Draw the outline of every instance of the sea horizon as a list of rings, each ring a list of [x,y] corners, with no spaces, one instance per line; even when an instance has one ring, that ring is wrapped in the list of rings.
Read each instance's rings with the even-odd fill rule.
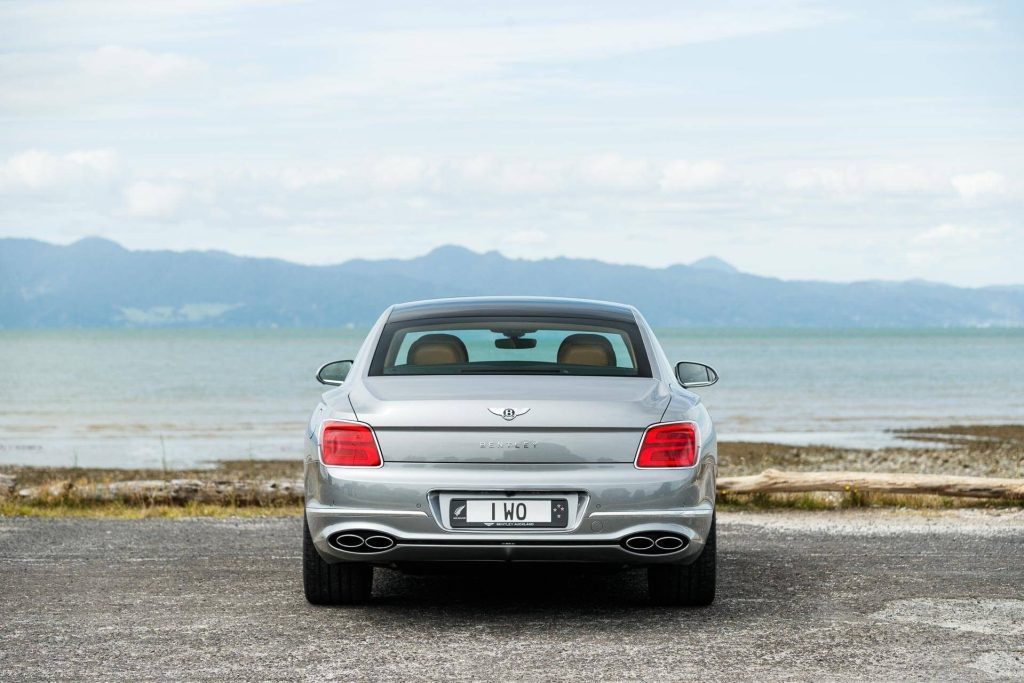
[[[272,328],[94,329],[0,330],[0,366],[5,368],[0,394],[0,463],[54,466],[168,468],[201,466],[223,459],[301,459],[304,427],[324,388],[312,377],[320,363],[354,356],[368,329]],[[1010,328],[745,328],[699,327],[656,330],[670,360],[697,360],[714,366],[723,378],[718,385],[698,392],[716,420],[719,440],[863,448],[915,445],[892,430],[963,424],[1019,423],[1024,416],[1024,329]]]

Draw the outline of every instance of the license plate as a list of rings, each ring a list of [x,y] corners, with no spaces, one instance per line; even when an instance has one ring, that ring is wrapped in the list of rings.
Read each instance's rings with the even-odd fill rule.
[[[451,527],[456,528],[481,527],[479,528],[566,528],[568,523],[568,503],[566,499],[525,499],[521,498],[485,499],[451,499],[449,512]]]

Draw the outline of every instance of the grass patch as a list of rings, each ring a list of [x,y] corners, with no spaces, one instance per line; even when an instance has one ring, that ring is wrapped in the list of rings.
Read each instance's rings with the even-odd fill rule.
[[[718,493],[716,504],[722,510],[763,510],[782,509],[805,510],[828,510],[837,509],[835,504],[827,494],[807,493],[800,493],[772,494],[763,492],[748,494],[724,493]]]
[[[719,493],[716,504],[724,510],[810,510],[879,509],[941,510],[946,509],[1017,509],[1022,507],[1021,501],[963,497],[956,497],[922,494],[892,494],[874,493],[851,490],[844,492],[769,493],[762,492],[749,494]]]
[[[57,518],[62,517],[114,519],[173,519],[199,517],[214,517],[218,518],[235,517],[255,518],[300,516],[303,510],[302,502],[281,504],[249,505],[190,503],[179,505],[159,505],[127,504],[123,502],[79,503],[72,500],[23,502],[15,500],[0,500],[0,517],[24,516]]]

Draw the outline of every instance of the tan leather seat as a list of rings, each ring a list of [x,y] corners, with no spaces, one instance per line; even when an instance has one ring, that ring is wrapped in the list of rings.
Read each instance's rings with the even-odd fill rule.
[[[609,340],[602,335],[580,333],[567,336],[560,345],[557,355],[557,362],[561,364],[568,364],[598,366],[616,366],[616,360],[615,353]]]
[[[468,355],[466,347],[462,340],[453,335],[437,333],[424,335],[415,341],[410,347],[408,355],[408,363],[414,365],[460,364],[468,362]]]

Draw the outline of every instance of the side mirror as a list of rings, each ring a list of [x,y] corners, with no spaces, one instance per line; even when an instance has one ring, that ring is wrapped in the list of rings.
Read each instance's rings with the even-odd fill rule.
[[[678,363],[675,367],[676,376],[681,385],[686,388],[693,388],[710,386],[718,382],[719,376],[715,370],[709,366],[701,363],[684,361]]]
[[[320,367],[316,374],[316,379],[321,383],[325,385],[339,386],[343,383],[352,367],[354,361],[348,360],[340,360],[327,363]]]

